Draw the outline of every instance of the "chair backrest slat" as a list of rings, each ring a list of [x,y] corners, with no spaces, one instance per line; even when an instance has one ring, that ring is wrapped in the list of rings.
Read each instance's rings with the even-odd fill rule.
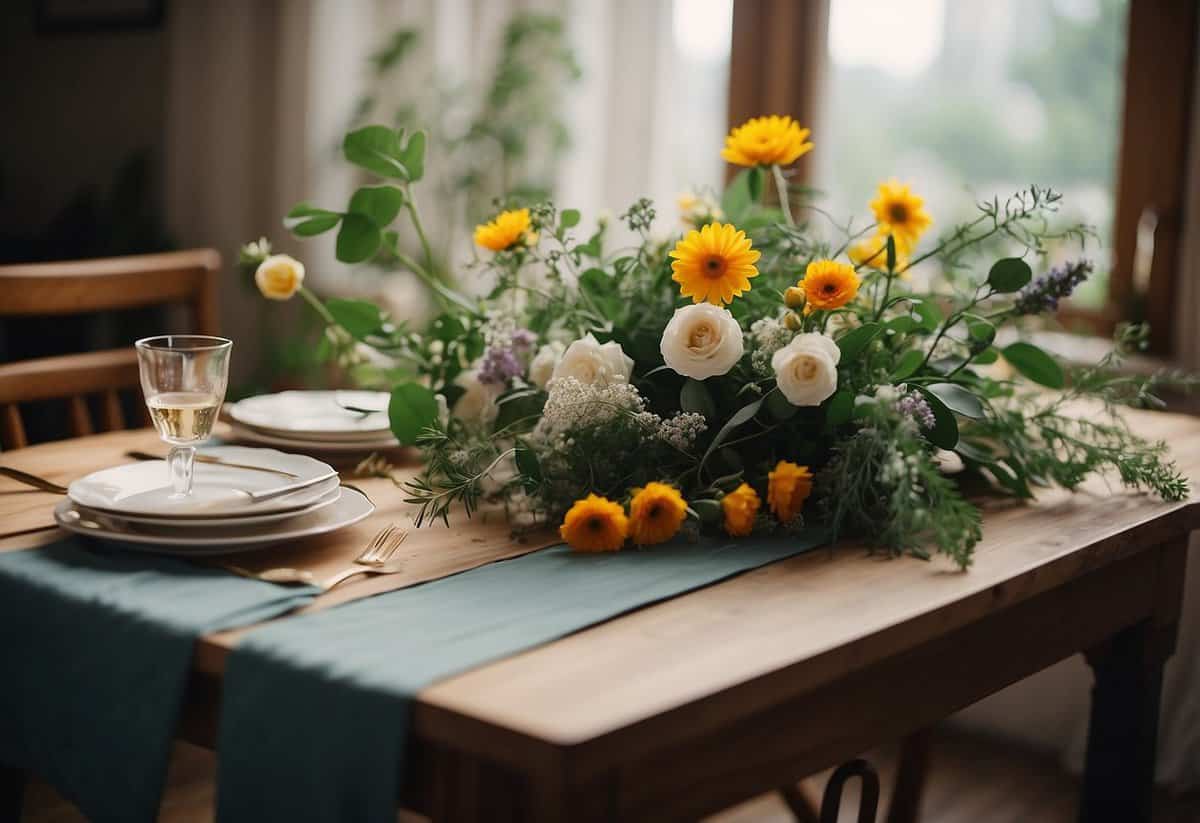
[[[210,248],[189,251],[78,261],[0,266],[0,317],[64,315],[177,303],[188,305],[194,333],[218,334],[217,283],[220,267],[220,255]],[[125,427],[118,389],[138,386],[137,355],[131,347],[0,364],[0,445],[17,449],[28,443],[17,403],[35,400],[67,398],[71,430],[76,437],[95,430],[85,397],[90,394],[101,395],[101,424],[106,431]]]

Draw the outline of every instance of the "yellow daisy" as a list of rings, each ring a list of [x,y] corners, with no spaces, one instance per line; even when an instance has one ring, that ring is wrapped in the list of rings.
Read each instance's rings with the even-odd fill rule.
[[[851,265],[831,260],[816,260],[808,264],[804,278],[800,283],[806,294],[805,312],[837,309],[847,304],[856,296],[861,282]]]
[[[802,466],[781,459],[773,471],[769,472],[768,503],[770,509],[783,524],[793,520],[801,511],[804,503],[811,493],[813,476],[807,466]]]
[[[586,498],[576,501],[566,514],[560,528],[560,535],[574,550],[592,552],[620,550],[628,534],[628,520],[621,505],[594,494],[589,494]]]
[[[857,268],[865,266],[885,273],[887,268],[886,237],[878,236],[871,238],[865,239],[851,245],[847,250],[847,255]],[[895,271],[901,278],[906,280],[912,277],[907,270],[910,257],[897,246],[895,256]]]
[[[681,294],[697,303],[706,301],[718,305],[731,303],[734,298],[751,289],[750,278],[757,276],[758,272],[754,264],[760,258],[760,252],[753,250],[751,242],[742,231],[729,224],[711,223],[698,230],[689,231],[670,253],[672,259],[673,280],[681,285]]]
[[[529,242],[535,235],[531,231],[530,209],[525,209],[502,211],[490,222],[477,225],[474,231],[474,239],[476,244],[495,252],[506,250],[521,242]]]
[[[724,516],[724,527],[727,533],[733,536],[744,536],[750,534],[753,529],[757,513],[761,505],[760,497],[754,489],[748,484],[744,482],[733,491],[727,494],[722,498],[721,503]]]
[[[881,236],[894,235],[897,250],[906,254],[912,252],[921,236],[932,223],[932,218],[923,206],[923,199],[912,192],[909,186],[891,179],[879,185],[877,197],[869,203],[878,224],[878,232]]]
[[[803,128],[789,116],[772,115],[754,118],[731,130],[721,154],[722,158],[732,164],[744,166],[771,165],[788,166],[812,149],[814,143],[806,142],[811,130]]]
[[[635,489],[630,505],[630,519],[629,535],[636,545],[651,545],[665,542],[677,534],[686,516],[687,505],[679,491],[670,485],[659,482],[650,482],[643,488]]]

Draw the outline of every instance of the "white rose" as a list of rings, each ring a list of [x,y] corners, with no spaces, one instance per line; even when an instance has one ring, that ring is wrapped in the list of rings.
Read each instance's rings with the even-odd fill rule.
[[[278,254],[265,258],[256,269],[255,280],[260,292],[267,298],[281,301],[290,299],[302,285],[305,275],[305,267],[301,262],[285,254]]]
[[[790,403],[799,406],[817,406],[836,391],[838,378],[836,367],[840,358],[840,350],[831,338],[818,333],[799,334],[787,345],[775,352],[771,361],[779,389]]]
[[[571,377],[586,385],[610,382],[627,382],[632,372],[633,360],[626,355],[618,343],[612,341],[601,345],[590,332],[583,338],[572,342],[552,371],[552,379]]]
[[[559,362],[562,357],[566,347],[562,342],[554,341],[540,347],[530,364],[529,371],[529,377],[531,382],[540,388],[545,388]]]
[[[677,309],[665,329],[660,344],[660,349],[666,365],[680,375],[700,380],[727,373],[741,358],[744,351],[743,334],[739,324],[729,311],[713,304],[699,303]]]
[[[488,424],[494,420],[498,414],[497,399],[503,388],[502,384],[489,384],[479,380],[478,369],[472,369],[462,372],[453,382],[465,390],[454,404],[453,413],[456,418],[468,423]]]

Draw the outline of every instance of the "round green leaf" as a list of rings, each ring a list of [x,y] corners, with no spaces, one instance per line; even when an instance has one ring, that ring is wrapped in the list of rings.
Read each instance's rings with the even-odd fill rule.
[[[392,391],[388,410],[391,430],[402,445],[415,445],[420,433],[426,428],[433,426],[437,420],[438,408],[434,393],[429,389],[417,383],[410,382],[396,386]]]
[[[401,159],[402,150],[399,135],[387,126],[373,125],[358,129],[347,134],[343,142],[343,152],[348,161],[382,177],[408,179],[409,173]]]
[[[411,135],[404,147],[399,158],[407,172],[408,179],[412,182],[419,181],[424,175],[424,161],[426,137],[423,131],[417,131]]]
[[[383,322],[383,317],[379,308],[374,304],[366,301],[332,298],[325,302],[326,308],[338,323],[344,327],[355,339],[361,339],[379,330]]]
[[[913,349],[905,352],[898,360],[891,374],[891,378],[896,381],[902,380],[912,375],[918,370],[925,358],[924,352],[918,349]]]
[[[953,413],[937,396],[921,387],[917,387],[928,403],[934,415],[935,424],[932,430],[925,432],[927,437],[933,444],[945,449],[954,449],[957,444],[959,436],[957,422]]]
[[[369,218],[361,214],[352,212],[345,215],[337,237],[336,248],[336,256],[339,261],[347,263],[357,263],[368,259],[376,253],[382,240],[381,228]]]
[[[580,211],[576,209],[564,209],[561,213],[559,219],[559,224],[560,228],[565,229],[571,228],[575,226],[580,222],[581,216]]]
[[[977,419],[984,417],[984,411],[981,401],[972,393],[960,385],[952,383],[943,382],[926,386],[927,391],[938,397],[951,411],[964,416]]]
[[[846,333],[836,340],[838,346],[841,352],[841,362],[852,360],[857,357],[866,346],[882,329],[879,323],[867,323]]]
[[[825,404],[825,425],[828,430],[844,424],[851,420],[855,406],[855,394],[849,390],[843,390],[834,394]]]
[[[1032,278],[1032,272],[1028,264],[1019,258],[1003,258],[995,263],[990,269],[987,282],[997,293],[1011,293],[1019,290],[1029,283]]]
[[[1050,388],[1060,389],[1065,386],[1065,375],[1059,363],[1043,350],[1029,343],[1023,342],[1016,342],[1005,347],[1002,351],[1003,356],[1020,373],[1031,381]]]
[[[324,216],[316,217],[298,222],[290,226],[290,231],[297,236],[304,237],[314,236],[336,227],[341,219],[341,214],[331,214]]]
[[[404,204],[404,194],[399,188],[390,185],[374,186],[357,189],[350,201],[348,211],[365,216],[381,228],[390,224],[395,218]]]

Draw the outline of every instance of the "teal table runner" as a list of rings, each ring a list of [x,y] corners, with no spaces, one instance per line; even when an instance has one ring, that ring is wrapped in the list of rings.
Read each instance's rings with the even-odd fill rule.
[[[323,611],[278,621],[251,631],[231,653],[225,673],[218,748],[218,820],[224,823],[304,821],[394,822],[412,701],[416,693],[437,680],[553,640],[625,613],[813,548],[827,541],[822,533],[813,531],[784,538],[713,540],[588,556],[558,546]]]
[[[153,821],[157,817],[170,746],[176,728],[197,637],[211,632],[259,622],[302,606],[317,594],[314,588],[279,587],[174,559],[124,551],[76,536],[44,547],[0,553],[0,764],[29,769],[46,779],[94,821]]]

